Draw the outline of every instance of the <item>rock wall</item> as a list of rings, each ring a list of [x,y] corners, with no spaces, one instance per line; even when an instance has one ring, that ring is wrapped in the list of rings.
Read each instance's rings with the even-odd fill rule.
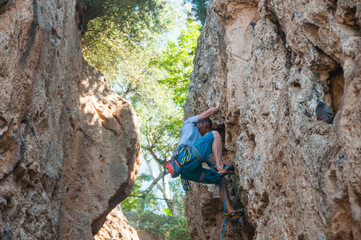
[[[110,240],[108,239],[117,240],[139,240],[138,232],[132,227],[129,225],[128,221],[121,208],[120,204],[119,204],[107,215],[106,220],[103,226],[99,231],[94,237],[95,240]],[[144,240],[146,239],[142,238],[140,239]]]
[[[228,178],[233,206],[245,208],[245,215],[238,224],[226,223],[225,239],[361,239],[361,52],[361,2],[354,0],[327,1],[323,0],[262,0],[258,1],[214,0],[209,5],[207,19],[198,43],[185,111],[186,117],[197,114],[220,103],[221,113],[213,117],[213,122],[221,133],[224,141],[224,160],[232,162],[236,168],[236,175]],[[223,208],[216,196],[214,187],[192,183],[192,190],[187,196],[187,214],[193,239],[220,239],[223,220]],[[314,112],[318,99],[330,106],[335,116],[333,125],[317,120]],[[253,32],[251,20],[257,24]]]
[[[54,0],[26,0],[22,1],[0,1],[0,196],[0,239],[91,239],[104,223],[107,213],[129,194],[134,182],[139,162],[139,131],[135,113],[130,104],[113,92],[99,72],[94,70],[83,61],[80,47],[81,27],[76,24],[80,17],[76,9],[76,1]]]

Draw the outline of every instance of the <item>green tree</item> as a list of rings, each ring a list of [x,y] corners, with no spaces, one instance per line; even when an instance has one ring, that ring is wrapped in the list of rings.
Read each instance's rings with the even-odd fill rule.
[[[207,6],[209,2],[209,0],[186,0],[184,1],[192,3],[192,10],[196,18],[200,21],[203,26],[204,24],[206,19],[207,11]]]
[[[152,32],[157,32],[165,26],[161,21],[164,14],[164,7],[168,5],[168,2],[164,0],[77,0],[77,7],[85,10],[80,18],[80,24],[84,24],[87,29],[87,24],[92,20],[96,18],[100,18],[104,20],[108,20],[116,24],[119,31],[121,32],[128,33],[127,39],[137,41],[141,39],[142,31],[145,29],[151,29]],[[109,27],[107,25],[103,25],[105,29]]]
[[[142,51],[147,51],[150,47],[149,43],[158,42],[164,33],[174,27],[175,23],[172,19],[172,6],[163,0],[107,0],[109,1],[101,0],[85,0],[86,15],[86,31],[82,39],[83,45],[83,55],[88,62],[106,75],[112,81],[118,78],[117,74],[122,71],[127,61],[133,61],[132,56],[141,56]],[[89,22],[87,22],[95,16],[99,16]]]
[[[138,192],[141,196],[145,196],[156,186],[163,194],[163,198],[169,198],[165,189],[170,188],[165,181],[161,186],[158,182],[163,179],[164,172],[163,167],[166,161],[169,160],[178,140],[183,117],[183,104],[186,98],[187,89],[190,81],[188,77],[192,69],[192,64],[194,56],[194,50],[199,33],[200,25],[189,19],[187,22],[186,27],[181,33],[176,42],[169,41],[164,49],[154,56],[149,62],[147,74],[146,88],[140,83],[137,88],[143,93],[135,104],[140,121],[142,140],[143,157],[145,161],[149,166],[149,173],[153,181],[142,193]],[[173,213],[178,211],[183,214],[182,210],[176,209],[172,200],[167,202],[169,208]],[[181,185],[178,179],[178,183],[172,186],[173,193],[177,196],[181,197],[180,190],[175,187]],[[157,163],[159,175],[155,176],[151,166],[153,162]],[[177,206],[181,206],[178,201]]]
[[[188,88],[190,81],[189,77],[193,68],[193,61],[195,53],[195,49],[200,32],[201,25],[200,25],[193,20],[188,18],[186,25],[186,29],[182,31],[178,38],[178,42],[169,41],[166,48],[163,52],[158,59],[153,59],[150,65],[156,66],[160,69],[165,70],[167,74],[162,78],[157,81],[160,83],[166,85],[168,89],[172,90],[173,98],[173,102],[179,106],[183,107],[185,102]]]
[[[102,6],[102,12],[108,13],[89,22],[87,30],[83,37],[83,54],[88,62],[103,73],[121,96],[129,100],[136,110],[140,125],[141,134],[142,156],[147,167],[147,171],[139,176],[130,197],[123,201],[122,207],[125,212],[131,211],[139,226],[161,232],[164,239],[189,239],[189,235],[184,210],[184,195],[179,179],[171,179],[165,174],[163,166],[165,161],[169,159],[178,140],[183,117],[183,106],[186,96],[194,54],[194,50],[199,33],[200,25],[189,19],[176,42],[164,42],[164,33],[176,25],[178,18],[175,10],[178,6],[171,6],[164,1],[154,0],[154,2],[162,6],[156,10],[147,10],[149,14],[141,17],[140,10],[144,5],[132,5],[129,11],[118,11],[123,7],[110,4],[116,2],[125,2],[131,4],[131,1],[107,1],[109,6]],[[159,209],[159,200],[156,196],[156,190],[162,194],[162,198],[166,200],[166,210]],[[144,216],[150,216],[155,218],[154,213],[158,215],[156,224],[147,223]],[[179,226],[174,228],[172,221]],[[94,5],[97,1],[92,1]],[[159,216],[162,212],[164,216]],[[142,1],[134,1],[138,3]]]

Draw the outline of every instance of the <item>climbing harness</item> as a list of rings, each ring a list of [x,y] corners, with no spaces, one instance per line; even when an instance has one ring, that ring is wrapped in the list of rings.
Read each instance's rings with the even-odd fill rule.
[[[186,191],[186,192],[190,190],[191,190],[191,186],[188,179],[181,177],[181,181],[184,191]]]
[[[199,152],[194,146],[191,146],[191,150],[192,150],[197,160],[201,163],[203,163],[205,160],[201,154]]]
[[[183,151],[187,150],[191,146],[184,145],[182,145],[177,147],[172,156],[171,160],[167,161],[165,165],[165,167],[171,175],[172,178],[175,178],[179,176],[181,172],[181,165],[184,165],[184,161],[183,160],[181,164],[178,163],[177,158],[179,154]],[[183,158],[184,160],[184,157]]]
[[[182,145],[183,146],[184,146],[182,151],[184,151],[184,154],[180,163],[181,167],[182,166],[192,161],[193,159],[191,157],[191,153],[192,151],[198,161],[201,163],[203,163],[205,160],[201,154],[199,152],[194,146]],[[178,156],[181,152],[180,152],[176,155]]]
[[[165,166],[170,173],[172,178],[175,178],[179,176],[181,172],[181,166],[185,165],[193,160],[191,157],[191,151],[193,152],[197,160],[201,163],[205,161],[203,157],[199,152],[194,146],[184,145],[180,145],[182,146],[178,147],[172,157],[172,159],[166,162]],[[183,152],[184,150],[184,154],[180,163],[178,163],[177,158],[181,152]],[[202,172],[201,179],[201,181],[204,177],[204,172]]]
[[[181,171],[181,168],[179,164],[175,158],[172,158],[170,161],[166,162],[165,166],[171,175],[172,178],[178,177]]]

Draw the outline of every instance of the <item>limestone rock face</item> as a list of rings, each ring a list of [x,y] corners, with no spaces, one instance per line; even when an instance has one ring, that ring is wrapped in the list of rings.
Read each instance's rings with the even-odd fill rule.
[[[229,177],[233,206],[245,208],[245,215],[238,224],[226,223],[225,239],[361,239],[361,52],[361,1],[288,0],[284,1],[272,0],[248,1],[214,0],[209,5],[208,16],[197,46],[194,70],[185,109],[186,117],[200,113],[209,107],[221,104],[221,113],[212,118],[223,137],[224,143],[223,160],[232,162],[236,168],[236,175]],[[192,189],[187,198],[187,212],[192,239],[220,239],[223,220],[223,207],[215,196],[216,188],[200,184],[192,184]],[[333,125],[317,120],[314,112],[318,100],[325,102],[331,109],[335,117]],[[250,24],[251,20],[256,23],[254,32]]]
[[[50,0],[28,0],[24,1],[0,1],[0,190],[0,239],[91,239],[104,223],[107,213],[129,194],[133,185],[139,163],[139,130],[135,113],[131,105],[111,90],[100,73],[91,68],[82,58],[80,46],[80,28],[76,23],[76,1]]]
[[[106,221],[103,226],[95,236],[94,235],[95,240],[106,240],[110,239],[115,240],[139,240],[138,234],[136,230],[128,224],[127,218],[126,217],[123,213],[120,205],[119,205],[113,209],[106,217]]]

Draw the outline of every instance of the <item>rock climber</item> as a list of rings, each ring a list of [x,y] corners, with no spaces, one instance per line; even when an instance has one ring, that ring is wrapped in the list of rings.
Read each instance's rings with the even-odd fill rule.
[[[231,218],[231,222],[238,222],[244,209],[236,210],[230,204],[229,194],[226,181],[223,176],[232,172],[234,168],[232,164],[224,165],[222,161],[222,146],[221,137],[218,131],[211,131],[212,127],[212,123],[209,117],[219,111],[219,107],[212,107],[199,115],[193,116],[185,120],[181,128],[181,133],[178,145],[173,154],[173,156],[181,166],[181,180],[186,191],[189,189],[188,180],[209,184],[218,184],[221,201],[224,202],[227,213]],[[209,161],[211,152],[212,153],[215,161],[215,170],[213,164]],[[211,169],[202,168],[202,162],[204,161],[209,165]],[[224,200],[223,195],[222,186],[224,186]]]

